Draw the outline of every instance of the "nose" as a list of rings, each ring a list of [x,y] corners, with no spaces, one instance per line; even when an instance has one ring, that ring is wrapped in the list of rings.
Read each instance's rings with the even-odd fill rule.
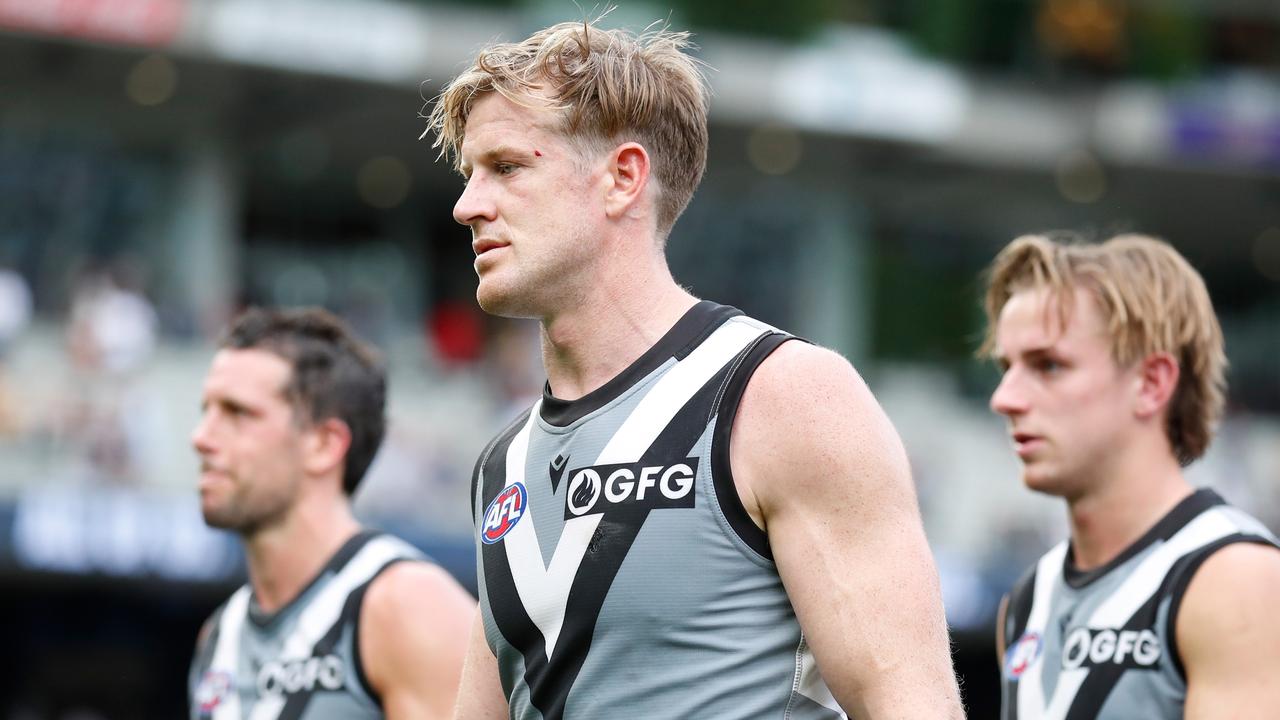
[[[458,224],[474,227],[479,221],[494,221],[496,214],[495,206],[485,188],[486,184],[478,169],[468,180],[453,209],[453,217]]]
[[[1004,373],[999,384],[991,396],[989,406],[995,412],[1010,417],[1027,412],[1027,407],[1026,395],[1022,388],[1019,380],[1020,374],[1016,368],[1012,368]]]
[[[210,414],[206,412],[202,415],[200,420],[192,431],[191,438],[192,447],[202,457],[212,452],[213,448],[212,435],[210,429]]]

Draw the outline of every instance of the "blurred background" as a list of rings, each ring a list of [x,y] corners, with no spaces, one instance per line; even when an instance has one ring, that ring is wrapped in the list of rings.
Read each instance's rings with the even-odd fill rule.
[[[196,463],[187,438],[197,419],[200,384],[221,326],[246,304],[320,304],[341,314],[386,353],[391,368],[390,435],[356,500],[362,518],[419,544],[475,590],[466,486],[477,452],[542,386],[535,326],[485,317],[474,304],[469,234],[449,214],[462,185],[421,135],[420,109],[490,39],[520,39],[538,27],[584,14],[569,0],[456,3],[395,0],[0,0],[0,620],[7,651],[0,655],[0,720],[110,720],[184,717],[186,668],[198,624],[244,577],[237,540],[203,527],[194,490]],[[979,272],[1001,246],[1021,233],[1064,228],[1099,237],[1130,229],[1166,237],[1204,273],[1224,324],[1231,363],[1230,409],[1216,444],[1190,475],[1280,528],[1280,4],[1270,0],[767,0],[623,0],[604,24],[641,28],[658,17],[695,32],[713,89],[710,164],[705,181],[668,244],[675,277],[698,295],[727,303],[845,353],[859,367],[901,432],[912,460],[972,718],[994,718],[998,695],[992,624],[999,596],[1066,528],[1060,503],[1024,491],[1000,420],[985,408],[997,375],[971,355],[982,333]]]

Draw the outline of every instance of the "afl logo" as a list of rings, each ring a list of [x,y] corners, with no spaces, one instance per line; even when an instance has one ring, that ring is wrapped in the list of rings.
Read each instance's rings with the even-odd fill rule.
[[[522,482],[516,482],[503,490],[490,504],[485,512],[481,538],[485,544],[493,544],[501,540],[516,524],[525,513],[527,502],[527,492]]]
[[[1008,648],[1005,657],[1005,673],[1011,679],[1018,679],[1039,658],[1043,645],[1043,640],[1039,633],[1028,631],[1018,641]]]
[[[210,713],[218,707],[233,691],[233,679],[230,673],[219,671],[209,670],[203,674],[201,680],[194,693],[194,699],[201,713]]]

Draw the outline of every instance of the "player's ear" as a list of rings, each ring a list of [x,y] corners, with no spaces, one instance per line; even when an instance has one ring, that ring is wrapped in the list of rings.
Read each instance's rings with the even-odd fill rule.
[[[647,186],[651,168],[647,151],[639,143],[627,142],[619,145],[613,149],[608,158],[608,182],[605,193],[606,205],[606,212],[611,219],[621,217],[636,207]]]
[[[1148,355],[1138,363],[1136,379],[1137,389],[1134,411],[1139,418],[1146,419],[1160,414],[1168,404],[1178,385],[1180,374],[1180,368],[1176,359],[1169,352],[1156,352]]]
[[[310,475],[324,475],[342,467],[351,444],[351,431],[345,422],[336,418],[330,418],[314,424],[304,434],[304,468]]]

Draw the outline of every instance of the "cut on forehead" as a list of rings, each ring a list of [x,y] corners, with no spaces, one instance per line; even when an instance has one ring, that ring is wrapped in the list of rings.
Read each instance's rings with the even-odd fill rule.
[[[571,133],[565,120],[565,111],[546,102],[530,101],[526,103],[517,102],[499,92],[489,91],[478,97],[460,133],[458,151],[454,156],[454,169],[464,174],[480,159],[508,153],[533,153],[535,144],[558,144],[580,158],[592,157],[607,146],[607,138],[597,138],[589,133]]]

